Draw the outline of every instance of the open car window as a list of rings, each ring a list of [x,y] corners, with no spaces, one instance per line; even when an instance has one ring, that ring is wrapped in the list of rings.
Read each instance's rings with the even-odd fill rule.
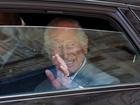
[[[126,36],[123,32],[100,30],[89,29],[73,28],[47,27],[39,26],[35,27],[27,26],[1,26],[0,29],[0,96],[7,95],[24,94],[28,93],[51,92],[61,91],[70,90],[68,91],[75,90],[84,89],[98,87],[98,88],[106,86],[114,86],[118,84],[124,84],[128,83],[132,84],[140,81],[139,72],[140,59],[139,55]]]

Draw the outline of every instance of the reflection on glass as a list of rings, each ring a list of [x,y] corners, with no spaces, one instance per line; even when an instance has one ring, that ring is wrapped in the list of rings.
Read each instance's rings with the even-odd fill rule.
[[[140,80],[138,67],[140,63],[139,56],[134,48],[125,37],[124,33],[111,31],[95,30],[75,28],[49,27],[29,27],[26,26],[22,27],[0,27],[0,33],[6,35],[8,39],[13,39],[9,41],[4,39],[0,44],[0,51],[5,51],[4,53],[0,53],[1,57],[11,51],[4,63],[1,63],[0,76],[0,95],[22,94],[27,93],[43,92],[47,91],[52,92],[68,89],[70,90],[75,89],[81,89],[89,87],[93,88],[96,86],[111,86],[116,84],[131,83],[139,82]],[[9,49],[6,48],[10,45]],[[3,33],[3,29],[6,33]],[[6,44],[3,43],[5,40]]]

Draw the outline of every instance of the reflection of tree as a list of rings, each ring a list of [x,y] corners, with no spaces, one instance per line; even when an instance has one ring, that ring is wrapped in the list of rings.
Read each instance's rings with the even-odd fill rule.
[[[1,66],[0,73],[0,77],[16,74],[20,73],[19,72],[31,70],[35,70],[38,68],[46,66],[48,61],[45,60],[43,56],[37,56],[40,55],[42,53],[43,41],[43,30],[39,28],[17,27],[1,27],[0,30],[0,60]]]
[[[40,53],[43,45],[43,30],[39,28],[19,27],[2,27],[1,26],[0,31],[3,34],[2,37],[4,39],[1,44],[1,46],[2,44],[4,48],[5,47],[6,51],[10,51],[12,49],[16,46],[15,52],[18,53],[22,53],[19,55],[25,58],[29,56],[31,56],[35,54]],[[7,46],[8,49],[6,49]],[[6,37],[8,38],[5,38]]]
[[[20,28],[19,31],[20,35],[20,39],[22,43],[22,45],[23,45],[31,49],[34,49],[34,51],[39,52],[40,52],[43,46],[43,29],[41,28],[33,28],[29,27],[31,28],[25,27],[24,28]]]
[[[120,79],[122,83],[135,82],[140,81],[139,72],[138,70],[139,66],[139,61],[138,60],[134,63],[133,64],[133,59],[136,53],[136,52],[132,46],[126,38],[124,34],[120,32],[102,31],[94,30],[96,31],[90,30],[92,31],[86,31],[87,34],[89,38],[89,52],[88,57],[93,64],[94,64],[102,70],[109,74],[114,76]]]
[[[5,64],[6,63],[13,54],[13,53],[16,48],[18,43],[16,39],[17,38],[14,38],[13,34],[14,34],[12,30],[13,29],[6,30],[6,28],[1,28],[0,32],[1,30],[0,35],[1,33],[0,40],[1,38],[0,45],[1,51],[0,52],[0,56],[2,60],[2,62],[0,63]],[[9,35],[10,34],[12,35]]]

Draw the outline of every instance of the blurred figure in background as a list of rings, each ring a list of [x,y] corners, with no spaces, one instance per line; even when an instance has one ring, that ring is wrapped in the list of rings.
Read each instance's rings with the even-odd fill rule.
[[[12,13],[0,13],[0,25],[25,25],[25,23],[22,18],[18,17],[16,14]]]

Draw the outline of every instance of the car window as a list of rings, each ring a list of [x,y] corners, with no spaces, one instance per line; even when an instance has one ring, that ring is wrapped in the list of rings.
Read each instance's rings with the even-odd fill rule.
[[[140,33],[140,31],[138,27],[140,26],[140,11],[139,10],[135,10],[133,9],[131,10],[136,17],[137,18],[137,22],[133,22],[136,23],[134,25],[136,28],[138,32],[139,33]],[[140,37],[140,34],[137,35],[139,35]]]
[[[63,91],[68,90],[68,91],[75,90],[80,90],[90,88],[109,86],[114,86],[118,84],[135,83],[140,81],[139,72],[140,57],[138,53],[126,36],[124,32],[101,30],[91,29],[75,28],[40,26],[1,26],[0,29],[0,77],[0,95],[9,95],[30,93]]]
[[[129,23],[130,21],[130,25],[131,23],[133,28],[134,26],[136,33],[137,31],[138,38],[140,36],[139,32],[140,33],[139,25],[140,27],[139,16],[139,11],[135,11],[132,9],[129,10],[121,9],[124,14],[124,15],[127,19]]]

